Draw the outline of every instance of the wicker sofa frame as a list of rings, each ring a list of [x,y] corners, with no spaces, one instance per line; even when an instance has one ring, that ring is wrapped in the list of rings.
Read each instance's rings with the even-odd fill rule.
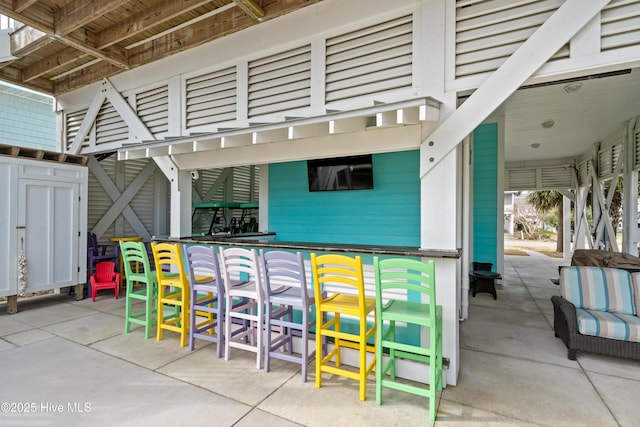
[[[568,358],[575,361],[577,351],[582,351],[606,355],[640,360],[640,342],[618,340],[587,335],[584,335],[578,332],[576,309],[572,303],[561,296],[552,296],[551,300],[554,308],[554,324],[555,336],[560,338],[568,348]]]

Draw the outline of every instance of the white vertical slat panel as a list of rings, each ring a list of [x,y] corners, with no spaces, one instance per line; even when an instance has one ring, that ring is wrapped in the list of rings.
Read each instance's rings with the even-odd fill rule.
[[[566,165],[558,165],[556,166],[547,166],[511,169],[506,170],[505,191],[540,190],[550,190],[554,189],[559,190],[569,189],[574,187],[573,168]]]
[[[73,112],[65,113],[65,147],[68,149],[71,145],[74,139],[77,134],[81,124],[88,110],[87,108]],[[87,136],[82,144],[83,147],[89,144],[89,137]]]
[[[640,169],[640,126],[636,126],[636,128],[634,131],[634,145],[635,161],[634,170],[636,170]]]
[[[223,169],[216,168],[214,169],[199,170],[198,173],[199,177],[193,184],[200,198],[201,202],[220,202],[225,201],[224,194],[224,185],[218,185]],[[197,233],[206,233],[209,229],[211,218],[207,215],[198,215],[193,218],[194,222],[192,224],[192,232]],[[217,185],[217,189],[213,194],[209,194],[212,188]]]
[[[573,173],[572,168],[565,166],[550,166],[541,168],[541,188],[546,190],[555,189],[569,189],[573,187]]]
[[[106,100],[100,109],[95,121],[96,125],[96,144],[99,148],[99,144],[106,144],[119,141],[123,142],[127,142],[129,138],[129,130],[127,125],[123,119],[110,102]]]
[[[136,94],[136,110],[139,117],[152,134],[157,138],[164,135],[168,132],[168,86],[164,85],[159,87]]]
[[[578,164],[578,181],[579,179],[578,185],[581,186],[587,185],[590,174],[590,167],[587,160],[584,160]]]
[[[236,67],[231,67],[211,72],[187,79],[185,83],[186,123],[187,129],[199,126],[208,125],[229,121],[236,119],[237,82]]]
[[[114,203],[104,190],[102,186],[97,180],[90,169],[88,183],[88,210],[87,221],[88,229],[91,230],[99,221]],[[99,161],[100,166],[103,168],[111,180],[115,181],[115,168],[117,156],[114,154]],[[103,236],[98,236],[101,244],[111,244],[108,238],[114,236],[114,227],[112,223],[106,231]]]
[[[526,190],[530,189],[535,188],[536,184],[536,168],[524,168],[522,169],[510,169],[506,171],[507,182],[505,184],[505,191],[509,191]]]
[[[255,166],[242,166],[240,167],[235,167],[233,175],[233,183],[234,201],[246,203],[249,202],[253,202],[258,200],[258,174]]]
[[[152,174],[133,198],[129,204],[150,235],[153,235],[153,228],[156,212],[154,203],[155,195],[154,174]],[[88,228],[92,229],[108,211],[114,203],[94,176],[90,172],[88,186],[89,190],[88,213]],[[151,159],[140,159],[124,161],[124,188],[120,190],[124,192],[131,184]],[[99,163],[112,181],[116,183],[116,168],[117,156],[114,154],[99,161]],[[101,243],[110,243],[108,238],[114,236],[114,224],[110,224],[100,240]],[[126,236],[138,235],[125,219],[124,232]]]
[[[602,52],[624,47],[640,45],[640,1],[636,0],[614,0],[601,11],[601,46]]]
[[[612,176],[616,166],[618,160],[620,160],[620,155],[622,151],[622,143],[618,143],[620,144],[611,145],[604,148],[598,150],[598,178],[604,179]]]
[[[306,45],[301,47],[248,62],[248,117],[254,117],[261,115],[309,107],[311,102],[311,45]]]
[[[612,152],[612,173],[614,173],[616,169],[616,168],[620,167],[619,171],[622,171],[623,166],[624,168],[624,163],[621,165],[619,165],[619,162],[624,162],[623,157],[622,159],[623,151],[623,145],[622,140],[620,143],[615,145],[611,148]]]
[[[389,21],[331,38],[326,41],[326,77],[325,92],[326,102],[330,102],[372,94],[379,94],[403,88],[411,88],[412,82],[413,17],[409,15]]]
[[[142,187],[134,197],[129,204],[151,236],[153,233],[154,215],[155,211],[154,204],[155,195],[154,175],[152,174],[146,181]],[[126,160],[124,169],[125,173],[125,189],[129,187],[131,184],[144,168],[153,159],[141,159],[137,160]],[[136,233],[125,220],[125,231],[127,235],[136,235]]]
[[[479,1],[457,0],[456,5],[456,77],[467,76],[496,70],[505,61],[554,13],[565,0],[501,0]],[[554,54],[550,61],[569,57],[569,49],[567,45]]]

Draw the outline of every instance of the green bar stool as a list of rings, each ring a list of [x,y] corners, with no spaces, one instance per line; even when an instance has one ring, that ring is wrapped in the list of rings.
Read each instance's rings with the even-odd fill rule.
[[[382,387],[387,387],[429,398],[429,414],[431,421],[436,419],[436,392],[442,390],[442,306],[436,305],[434,265],[433,259],[425,262],[403,258],[393,258],[381,260],[374,256],[374,269],[376,289],[376,317],[380,330],[376,337],[377,344],[376,371],[376,402],[379,406],[382,402]],[[396,381],[395,358],[403,358],[429,364],[429,384],[423,387]],[[429,329],[429,342],[413,345],[396,341],[396,322],[418,325]],[[427,298],[429,302],[415,302],[393,298],[403,293],[397,291],[405,291],[408,297],[410,292],[418,293],[420,300]],[[389,355],[387,362],[383,363],[384,349],[388,349]],[[385,290],[385,296],[395,296],[385,302],[382,294]],[[385,321],[389,327],[384,331]]]

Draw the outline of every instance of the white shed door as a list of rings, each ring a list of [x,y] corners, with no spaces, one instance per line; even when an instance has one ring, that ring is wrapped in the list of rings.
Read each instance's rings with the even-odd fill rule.
[[[79,198],[79,185],[74,183],[27,179],[20,179],[18,197],[18,256],[25,255],[27,262],[27,282],[26,291],[31,292],[76,285],[78,274],[78,227],[80,203]]]

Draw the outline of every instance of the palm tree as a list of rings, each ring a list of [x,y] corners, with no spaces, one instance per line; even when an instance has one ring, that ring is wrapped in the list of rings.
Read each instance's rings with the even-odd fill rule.
[[[527,202],[534,206],[537,211],[545,213],[557,208],[558,210],[557,238],[556,247],[557,252],[563,252],[563,196],[557,190],[551,190],[549,191],[537,191],[530,193],[527,197]]]

